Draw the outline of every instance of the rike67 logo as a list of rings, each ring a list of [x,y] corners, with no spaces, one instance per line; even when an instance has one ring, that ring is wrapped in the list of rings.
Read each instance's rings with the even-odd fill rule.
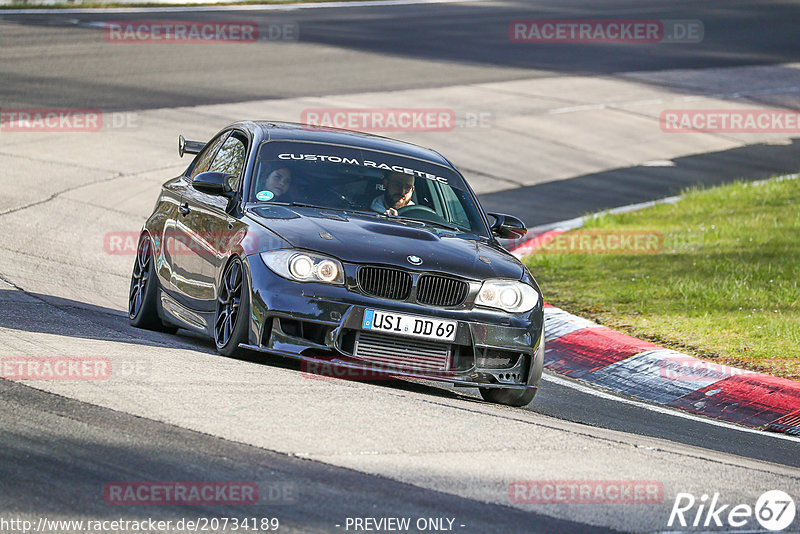
[[[796,514],[795,502],[786,492],[779,490],[772,490],[764,493],[757,499],[754,507],[745,503],[735,504],[722,502],[719,493],[714,493],[711,498],[705,493],[698,499],[690,493],[677,493],[667,524],[668,527],[678,526],[683,527],[722,527],[731,528],[756,527],[752,523],[753,517],[762,528],[771,531],[781,531],[792,525]]]

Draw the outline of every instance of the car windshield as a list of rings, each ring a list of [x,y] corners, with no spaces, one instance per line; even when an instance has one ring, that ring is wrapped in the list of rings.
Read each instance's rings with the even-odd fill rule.
[[[384,216],[415,220],[427,225],[486,236],[488,233],[478,208],[467,190],[461,177],[447,167],[430,162],[388,153],[316,143],[274,141],[263,143],[259,149],[252,176],[249,197],[250,202],[280,203],[369,213],[377,217]]]

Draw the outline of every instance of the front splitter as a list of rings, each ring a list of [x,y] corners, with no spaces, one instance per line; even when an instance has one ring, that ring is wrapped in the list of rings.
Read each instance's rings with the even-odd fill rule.
[[[429,374],[364,365],[356,362],[341,359],[336,357],[330,358],[321,358],[272,349],[268,350],[255,345],[245,344],[240,344],[239,347],[267,354],[291,358],[309,364],[317,366],[327,366],[354,371],[363,374],[352,376],[338,376],[332,373],[331,377],[355,381],[366,381],[390,378],[409,378],[448,383],[458,387],[469,387],[495,389],[524,390],[537,390],[536,386],[509,384],[477,382],[451,375]],[[311,373],[327,377],[327,374],[315,372]]]

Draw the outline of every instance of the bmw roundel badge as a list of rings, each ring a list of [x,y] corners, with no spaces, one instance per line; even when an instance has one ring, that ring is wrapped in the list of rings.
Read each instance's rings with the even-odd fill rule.
[[[408,262],[412,264],[413,265],[420,265],[424,262],[423,261],[420,257],[413,255],[411,255],[407,257]]]

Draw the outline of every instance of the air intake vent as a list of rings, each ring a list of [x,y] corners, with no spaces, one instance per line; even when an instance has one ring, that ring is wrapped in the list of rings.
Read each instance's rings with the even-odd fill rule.
[[[404,271],[388,268],[380,267],[364,266],[359,269],[358,274],[358,282],[359,286],[364,293],[371,296],[395,300],[406,300],[410,295],[412,284],[412,279],[410,274]]]
[[[357,358],[378,364],[385,369],[396,369],[408,372],[442,372],[448,369],[450,350],[450,345],[389,335],[368,333],[363,331],[358,333],[353,355]]]
[[[468,291],[468,283],[454,278],[432,275],[423,275],[418,279],[417,296],[417,301],[423,304],[437,306],[456,306],[461,304],[466,298]]]

